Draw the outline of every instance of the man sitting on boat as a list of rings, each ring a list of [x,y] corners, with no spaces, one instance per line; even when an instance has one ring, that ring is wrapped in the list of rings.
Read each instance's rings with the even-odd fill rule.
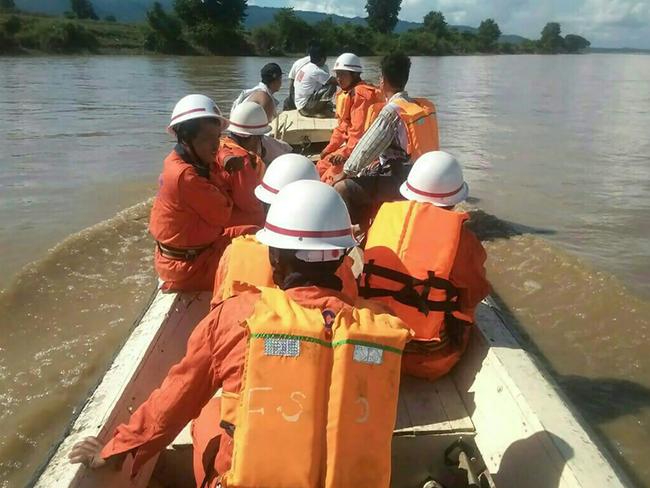
[[[347,203],[351,213],[353,224],[360,224],[363,231],[382,202],[400,200],[399,186],[406,178],[413,162],[422,154],[439,149],[439,141],[435,107],[432,102],[422,98],[411,98],[405,90],[409,77],[411,63],[408,57],[399,53],[386,56],[381,63],[381,77],[380,88],[383,92],[387,101],[386,106],[376,105],[369,118],[372,121],[374,112],[378,114],[354,149],[344,165],[342,172],[334,177],[332,181]]]
[[[484,265],[486,253],[479,240],[464,224],[468,218],[468,213],[454,211],[454,206],[467,199],[468,191],[459,162],[448,153],[436,151],[423,154],[416,162],[399,191],[407,201],[383,203],[368,233],[364,257],[365,264],[359,288],[360,296],[382,300],[415,331],[415,339],[408,344],[403,357],[403,369],[406,374],[434,380],[447,373],[459,360],[467,345],[474,320],[474,309],[489,292],[490,287],[486,277]]]
[[[254,194],[255,187],[261,183],[265,168],[265,164],[261,157],[262,149],[261,140],[263,135],[268,133],[271,129],[264,109],[256,103],[246,101],[236,106],[231,115],[227,135],[221,139],[220,147],[216,159],[216,164],[229,196],[233,202],[232,214],[228,222],[228,227],[235,227],[245,225],[263,226],[264,221],[264,212],[261,204],[256,198]]]
[[[345,53],[338,57],[334,66],[335,75],[340,88],[336,98],[336,115],[338,124],[332,134],[329,143],[321,153],[321,159],[318,163],[317,167],[322,180],[328,182],[335,175],[342,171],[343,165],[364,133],[369,112],[374,105],[383,101],[384,97],[379,89],[364,81],[361,77],[363,70],[360,58],[352,53]]]
[[[282,85],[282,71],[279,65],[275,63],[268,63],[260,70],[261,82],[253,88],[243,90],[238,97],[233,103],[231,110],[231,115],[239,105],[245,101],[256,103],[262,107],[266,113],[269,123],[277,116],[278,112],[279,101],[275,98],[275,94],[279,91]],[[267,165],[280,155],[288,153],[292,151],[291,146],[284,142],[265,135],[261,137],[263,149],[262,158]]]
[[[316,40],[312,40],[309,42],[307,54],[305,57],[301,58],[294,62],[288,74],[289,86],[289,95],[285,100],[283,104],[283,110],[287,111],[290,110],[296,110],[295,99],[295,90],[294,83],[298,72],[311,61],[309,53],[312,47],[320,47],[320,42]],[[329,74],[329,68],[327,64],[323,64],[322,69]]]
[[[96,469],[118,463],[128,455],[133,456],[132,473],[136,472],[157,453],[166,447],[189,421],[201,415],[193,425],[194,465],[197,486],[216,486],[219,482],[230,487],[281,486],[319,487],[323,486],[388,488],[390,481],[392,431],[395,423],[402,349],[410,333],[401,320],[385,313],[378,303],[363,302],[358,309],[340,292],[342,285],[336,274],[346,249],[356,246],[347,209],[336,191],[319,181],[296,181],[282,188],[269,210],[266,226],[256,235],[268,248],[276,288],[261,288],[229,298],[214,308],[192,333],[184,359],[170,370],[165,380],[117,431],[105,445],[96,438],[88,438],[74,446],[69,459]],[[215,437],[203,435],[208,432],[218,423],[220,433]],[[213,398],[219,388],[222,396]]]
[[[296,75],[296,78],[294,82],[295,104],[301,115],[308,117],[333,117],[333,98],[337,89],[337,84],[336,79],[323,69],[326,59],[325,51],[319,46],[313,46],[310,50],[310,62],[301,68]]]
[[[228,120],[224,118],[215,103],[209,97],[194,94],[186,96],[177,103],[173,111],[168,131],[177,137],[177,144],[165,160],[159,180],[160,187],[152,208],[149,229],[158,246],[155,252],[155,268],[163,283],[163,289],[178,291],[211,290],[219,260],[230,239],[223,233],[230,221],[233,208],[232,198],[224,190],[224,182],[215,170],[214,159],[218,149],[221,132],[228,126]]]
[[[252,234],[234,239],[224,252],[220,261],[215,278],[213,301],[214,305],[253,286],[274,287],[272,268],[268,259],[268,247],[258,241]],[[266,212],[275,200],[280,190],[294,181],[309,180],[319,181],[319,177],[313,162],[305,156],[294,154],[285,154],[276,159],[264,174],[263,180],[255,189],[255,196],[261,201]],[[356,279],[352,272],[352,259],[346,255],[341,266],[337,272],[337,276],[342,280],[344,295],[355,300],[358,294]]]

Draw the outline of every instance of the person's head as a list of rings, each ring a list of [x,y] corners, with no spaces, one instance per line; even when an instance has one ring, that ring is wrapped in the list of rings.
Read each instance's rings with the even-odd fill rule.
[[[417,159],[410,172],[407,179],[400,188],[400,192],[407,200],[430,203],[436,206],[449,209],[465,200],[469,192],[468,186],[464,179],[462,169],[459,163],[451,154],[441,151],[433,151],[424,154]]]
[[[334,70],[337,81],[342,90],[348,91],[361,81],[361,74],[363,70],[360,58],[352,53],[344,53],[337,58],[334,66]]]
[[[357,245],[353,237],[349,214],[343,200],[332,187],[319,181],[307,180],[299,180],[288,184],[280,190],[270,207],[264,228],[256,234],[257,240],[268,246],[274,281],[278,286],[282,287],[286,277],[291,274],[297,272],[317,278],[327,275],[333,276],[344,258],[346,250]]]
[[[261,70],[261,80],[269,89],[273,94],[279,91],[282,85],[282,71],[280,67],[277,63],[267,63]]]
[[[205,165],[211,165],[219,147],[219,140],[221,133],[228,125],[229,121],[221,115],[219,108],[209,97],[198,94],[192,94],[182,98],[174,107],[169,125],[167,129],[169,133],[176,136],[177,140],[192,156]]]
[[[267,114],[261,106],[253,102],[244,101],[235,108],[230,115],[230,123],[228,130],[241,146],[250,151],[258,153],[260,152],[261,137],[272,129],[268,124]]]
[[[319,175],[313,162],[305,156],[293,153],[288,153],[275,158],[266,170],[262,181],[254,190],[255,195],[263,204],[267,213],[269,207],[275,200],[280,190],[287,185],[296,181],[307,180],[319,181]]]
[[[320,44],[310,46],[309,53],[310,61],[320,67],[324,65],[326,61],[326,55],[325,51]]]
[[[391,95],[404,90],[408,81],[411,67],[411,62],[409,57],[402,53],[393,53],[384,57],[381,62],[381,76],[380,87],[385,95]]]

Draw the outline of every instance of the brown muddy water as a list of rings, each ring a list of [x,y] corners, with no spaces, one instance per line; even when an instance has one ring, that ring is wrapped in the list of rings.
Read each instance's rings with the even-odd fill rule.
[[[462,160],[471,189],[472,224],[489,250],[488,272],[496,294],[527,340],[528,346],[546,363],[578,409],[643,487],[650,485],[650,250],[650,56],[630,55],[413,58],[410,94],[432,97],[438,104],[442,146]],[[0,58],[0,289],[0,436],[0,488],[20,487],[29,480],[130,331],[154,289],[150,239],[147,234],[148,205],[163,158],[172,146],[164,128],[174,102],[186,93],[201,92],[212,96],[226,113],[240,89],[255,84],[262,58],[131,57]],[[377,59],[367,59],[367,79],[377,81]],[[293,60],[278,59],[286,72]]]

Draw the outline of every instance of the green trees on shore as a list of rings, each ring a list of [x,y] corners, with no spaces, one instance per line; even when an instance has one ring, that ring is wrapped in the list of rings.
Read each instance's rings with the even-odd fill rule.
[[[421,26],[398,34],[393,32],[401,4],[401,0],[367,0],[368,18],[366,24],[356,23],[337,24],[332,16],[315,23],[308,23],[290,8],[279,9],[272,22],[248,31],[243,27],[247,6],[247,0],[174,0],[172,11],[166,11],[160,2],[155,2],[148,12],[146,25],[120,24],[110,15],[104,22],[96,21],[97,16],[90,0],[70,0],[71,10],[64,15],[68,19],[24,14],[16,10],[14,0],[0,0],[0,52],[20,52],[34,50],[49,52],[112,51],[126,49],[133,51],[149,51],[174,54],[204,53],[231,55],[253,54],[262,55],[293,55],[305,53],[310,39],[318,39],[330,54],[349,51],[362,55],[379,55],[399,49],[410,55],[450,55],[484,53],[578,53],[591,45],[588,40],[576,34],[561,35],[561,25],[551,21],[542,29],[539,41],[513,37],[505,43],[498,23],[493,19],[484,19],[477,29],[451,27],[441,11],[432,11],[425,15]]]

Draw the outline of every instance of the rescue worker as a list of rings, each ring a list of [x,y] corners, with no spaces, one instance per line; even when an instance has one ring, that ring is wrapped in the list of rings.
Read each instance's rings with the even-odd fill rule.
[[[264,212],[261,204],[256,198],[254,194],[255,187],[261,182],[265,169],[265,164],[261,157],[262,150],[261,141],[262,136],[271,130],[264,109],[256,103],[245,101],[238,105],[230,116],[230,122],[227,135],[221,139],[221,144],[216,159],[218,168],[222,178],[225,182],[228,194],[233,202],[232,214],[227,224],[228,227],[249,225],[261,227],[264,222]]]
[[[342,172],[343,165],[364,133],[369,111],[374,105],[383,101],[383,95],[379,89],[364,81],[361,77],[363,70],[360,58],[352,53],[344,53],[337,58],[334,68],[336,79],[340,88],[336,98],[336,115],[338,123],[332,134],[329,143],[321,153],[321,159],[317,165],[322,181],[329,182],[335,174]]]
[[[271,267],[268,258],[268,247],[261,243],[252,234],[235,238],[224,252],[220,261],[215,278],[214,291],[212,303],[216,305],[225,299],[253,286],[274,286]],[[286,154],[277,158],[265,173],[262,182],[255,189],[255,195],[263,204],[266,212],[282,188],[291,182],[303,180],[319,180],[318,175],[313,162],[303,155],[293,154]],[[337,273],[343,284],[343,293],[350,299],[356,299],[358,294],[356,279],[352,272],[352,259],[346,255]]]
[[[228,120],[224,118],[215,103],[205,95],[193,94],[182,98],[174,108],[168,129],[177,139],[177,144],[164,161],[162,173],[159,179],[160,186],[151,211],[149,230],[156,242],[155,268],[163,283],[162,290],[184,291],[211,290],[219,260],[230,239],[224,235],[224,230],[231,218],[233,203],[225,188],[225,183],[215,170],[214,159],[218,149],[221,132],[228,126]]]
[[[301,115],[308,117],[334,117],[332,101],[337,89],[337,84],[336,79],[323,69],[326,59],[325,51],[319,46],[313,46],[310,50],[310,62],[301,68],[296,75],[294,83],[295,104]]]
[[[132,415],[127,424],[120,425],[107,443],[91,436],[72,448],[69,461],[98,469],[121,464],[127,455],[132,456],[131,475],[170,443],[190,420],[202,415],[192,426],[196,486],[250,487],[255,486],[338,487],[367,486],[387,488],[390,480],[391,444],[397,406],[401,353],[410,332],[399,319],[387,314],[379,305],[364,301],[358,309],[341,294],[341,282],[335,273],[347,248],[356,246],[345,204],[332,188],[318,181],[296,181],[283,188],[271,206],[265,228],[256,237],[268,246],[274,281],[279,289],[263,288],[238,295],[219,304],[197,326],[189,340],[185,357],[170,369],[166,379]],[[203,433],[207,423],[220,425],[217,438],[204,438]],[[213,398],[219,388],[223,389],[221,397]]]
[[[383,203],[369,231],[364,256],[365,263],[359,290],[361,296],[384,301],[415,333],[414,340],[408,344],[403,357],[403,372],[414,376],[435,380],[448,372],[459,360],[467,345],[474,321],[475,306],[491,291],[485,270],[486,252],[477,237],[464,224],[469,218],[467,213],[454,211],[454,206],[467,199],[468,189],[460,165],[454,157],[442,151],[425,153],[418,159],[400,190],[406,201]]]
[[[312,60],[310,60],[309,50],[313,47],[320,47],[320,42],[316,40],[311,40],[308,45],[307,55],[305,57],[301,58],[294,62],[288,74],[289,86],[289,95],[285,100],[283,106],[283,110],[287,111],[296,109],[295,100],[295,91],[294,84],[297,73]],[[329,68],[327,64],[323,64],[322,69],[329,74]]]
[[[261,106],[265,110],[269,123],[277,116],[278,112],[279,101],[275,98],[275,94],[279,91],[282,85],[282,71],[279,65],[275,63],[268,63],[260,70],[261,82],[253,88],[242,91],[238,97],[233,103],[230,113],[233,113],[238,105],[245,101],[256,103]],[[262,160],[268,165],[279,156],[283,154],[289,153],[293,150],[288,143],[278,140],[266,135],[262,136]]]
[[[400,200],[399,186],[406,178],[413,162],[424,153],[440,149],[435,107],[432,102],[422,98],[412,99],[405,90],[409,76],[411,63],[409,58],[402,53],[387,55],[381,62],[381,76],[380,87],[387,101],[386,105],[378,104],[370,113],[368,122],[372,122],[344,165],[342,172],[334,177],[332,182],[343,197],[350,210],[353,224],[359,224],[362,230],[366,229],[382,202]]]

